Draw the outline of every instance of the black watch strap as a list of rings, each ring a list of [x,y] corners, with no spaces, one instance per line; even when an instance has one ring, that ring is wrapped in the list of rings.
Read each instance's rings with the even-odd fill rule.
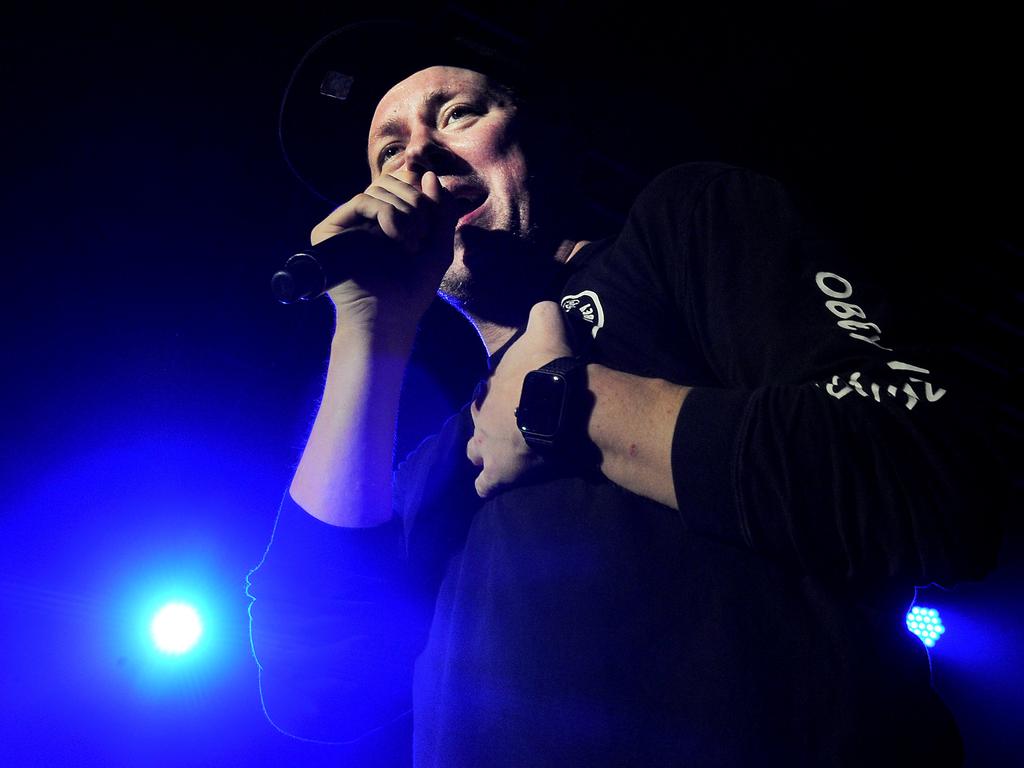
[[[568,357],[568,356],[555,359],[537,370],[546,373],[550,373],[563,376],[568,377],[576,370],[584,366],[585,363],[581,357]]]

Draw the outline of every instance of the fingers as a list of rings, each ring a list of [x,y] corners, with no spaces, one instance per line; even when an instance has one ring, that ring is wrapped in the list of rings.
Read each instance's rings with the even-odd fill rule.
[[[473,461],[474,465],[483,467],[474,482],[474,487],[478,496],[484,498],[513,485],[525,478],[539,466],[539,460],[523,460],[502,470],[501,462],[498,462],[498,469],[494,469],[490,464],[481,460]]]
[[[482,452],[484,440],[476,431],[473,435],[468,441],[466,451],[467,457],[473,465],[482,468],[474,481],[474,485],[477,495],[483,498],[495,490],[496,483],[492,478],[491,468],[485,462]]]
[[[474,485],[477,495],[482,498],[486,498],[489,494],[495,490],[495,486],[486,477],[486,470],[479,474],[475,481]]]
[[[431,230],[427,235],[427,245],[437,256],[439,265],[447,266],[451,261],[454,234],[459,215],[459,209],[455,198],[442,186],[436,173],[431,170],[423,174],[421,181],[423,194],[429,198],[434,207]]]
[[[475,435],[467,442],[467,456],[470,462],[475,466],[482,467],[482,471],[478,475],[474,482],[474,487],[478,496],[482,498],[486,497],[493,489],[493,484],[489,478],[488,470],[485,466],[483,457],[480,451],[480,445],[482,441]]]
[[[467,457],[474,466],[483,466],[484,461],[479,446],[479,439],[475,435],[467,442]]]
[[[388,237],[401,241],[408,251],[412,252],[417,250],[431,226],[431,219],[437,215],[435,201],[411,183],[390,175],[383,175],[362,194],[382,204],[377,205],[366,200],[368,212],[374,212],[377,223]]]
[[[385,204],[385,206],[389,205],[404,214],[412,214],[415,210],[414,203],[408,201],[397,194],[385,188],[377,186],[371,186],[365,192],[361,194]],[[376,207],[372,202],[366,201],[369,207]]]
[[[416,186],[403,180],[390,175],[382,175],[377,179],[376,183],[367,188],[367,193],[381,192],[392,195],[405,203],[410,210],[423,206],[427,206],[436,201]]]
[[[422,191],[431,200],[437,204],[442,215],[446,220],[450,219],[454,222],[458,217],[458,209],[455,198],[442,186],[436,172],[428,171],[423,176],[421,180]]]
[[[436,203],[441,203],[443,187],[441,185],[436,173],[432,171],[426,171],[421,178],[421,185],[423,193]]]
[[[400,241],[410,250],[418,248],[424,237],[431,228],[431,222],[439,216],[440,185],[435,174],[431,174],[431,194],[427,194],[409,182],[390,175],[382,175],[363,192],[356,195],[333,211],[312,230],[311,241],[313,245],[346,229],[364,225],[375,222],[388,237]]]
[[[482,406],[486,398],[489,386],[489,378],[485,377],[480,379],[475,386],[471,401],[471,407],[474,419]]]
[[[394,205],[386,203],[377,208],[376,221],[380,228],[389,238],[399,241],[410,252],[416,251],[428,227],[421,216],[417,216],[411,211],[407,213]]]
[[[482,469],[474,481],[474,487],[476,492],[479,497],[484,498],[498,489],[498,484],[492,479],[491,474],[481,458],[474,460],[471,456],[471,460],[474,465],[482,467]],[[474,442],[471,439],[470,446]]]
[[[466,444],[466,456],[474,466],[482,468],[473,484],[478,495],[483,498],[519,481],[527,476],[542,463],[542,458],[529,452],[496,445],[494,439],[476,431]]]

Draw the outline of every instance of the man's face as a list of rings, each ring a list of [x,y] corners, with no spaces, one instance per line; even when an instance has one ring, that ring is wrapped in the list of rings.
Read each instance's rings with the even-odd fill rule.
[[[495,272],[486,262],[503,249],[486,246],[494,244],[494,233],[503,232],[507,238],[529,242],[536,226],[536,211],[532,211],[526,161],[516,133],[516,107],[504,90],[491,84],[486,76],[469,69],[436,66],[421,70],[395,85],[381,98],[370,124],[368,154],[372,181],[386,173],[418,186],[421,175],[429,169],[438,174],[441,185],[458,198],[465,211],[455,230],[453,262],[441,286],[441,293],[463,304],[472,288],[475,272]],[[500,274],[502,265],[491,265]]]

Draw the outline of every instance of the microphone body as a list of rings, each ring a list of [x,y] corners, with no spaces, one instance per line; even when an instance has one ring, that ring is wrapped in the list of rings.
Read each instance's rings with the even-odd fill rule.
[[[282,269],[274,274],[271,281],[272,292],[279,302],[287,304],[316,299],[334,287],[352,277],[354,264],[371,260],[386,260],[394,262],[402,253],[400,246],[381,232],[376,226],[348,229],[294,255],[287,260]]]

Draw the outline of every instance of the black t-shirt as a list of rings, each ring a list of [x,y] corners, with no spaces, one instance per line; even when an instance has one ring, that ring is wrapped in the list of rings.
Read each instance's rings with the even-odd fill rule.
[[[915,585],[979,577],[993,565],[998,539],[998,504],[978,505],[986,489],[984,448],[974,402],[936,349],[917,348],[901,335],[887,298],[868,283],[842,248],[810,231],[777,181],[718,164],[687,164],[663,173],[642,192],[619,236],[587,245],[570,261],[558,300],[587,340],[591,359],[615,369],[692,386],[677,420],[672,457],[679,512],[630,493],[594,472],[559,464],[482,502],[472,490],[476,471],[464,454],[473,424],[465,408],[415,451],[396,471],[395,519],[375,529],[336,529],[311,518],[286,497],[265,559],[251,575],[253,640],[267,713],[285,731],[331,742],[351,739],[413,711],[415,762],[421,766],[664,765],[712,766],[958,764],[959,742],[955,727],[930,687],[927,653],[901,625]]]

